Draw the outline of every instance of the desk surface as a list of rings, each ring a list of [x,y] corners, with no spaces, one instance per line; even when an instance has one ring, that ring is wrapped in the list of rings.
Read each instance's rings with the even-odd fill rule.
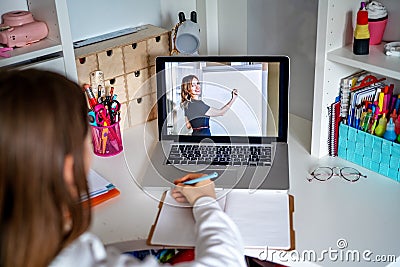
[[[311,122],[290,114],[289,127],[289,141],[290,193],[294,196],[295,202],[294,223],[296,250],[288,254],[268,252],[269,259],[283,262],[299,255],[309,259],[307,265],[314,266],[354,265],[365,266],[369,258],[370,264],[376,266],[388,266],[391,257],[400,255],[400,183],[339,158],[325,157],[318,159],[310,155]],[[120,196],[94,207],[93,222],[90,230],[100,237],[105,244],[118,243],[114,245],[122,249],[134,249],[145,248],[145,241],[158,210],[158,200],[162,192],[144,193],[134,180],[143,175],[147,161],[146,150],[151,147],[156,139],[156,120],[152,122],[125,130],[123,134],[124,153],[108,158],[94,156],[93,169],[114,183],[121,192]],[[334,177],[327,182],[307,181],[306,177],[317,166],[352,166],[369,177],[354,183],[350,183],[338,177]],[[291,261],[290,265],[305,265],[304,261],[296,262]],[[130,161],[130,169],[125,161]],[[260,252],[254,252],[254,256],[258,256]],[[400,264],[399,257],[396,264]]]

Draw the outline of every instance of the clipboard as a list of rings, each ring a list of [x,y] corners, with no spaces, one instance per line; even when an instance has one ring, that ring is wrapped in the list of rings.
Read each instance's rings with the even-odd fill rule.
[[[245,195],[244,190],[241,193],[233,198],[229,196],[231,193],[227,194],[225,199],[220,199],[219,203],[224,206],[223,210],[236,224],[241,232],[245,248],[256,249],[267,247],[271,249],[284,250],[293,250],[295,247],[295,233],[293,224],[294,204],[294,197],[289,194],[276,193],[268,192],[265,197],[267,201],[260,202],[260,205],[252,205],[247,208],[247,214],[252,213],[251,219],[247,218],[242,214],[233,212],[238,202],[242,202],[241,197]],[[194,234],[195,224],[191,209],[188,205],[184,206],[174,206],[165,202],[170,203],[172,197],[168,196],[169,191],[164,192],[159,204],[159,209],[154,223],[151,227],[147,240],[147,245],[157,246],[161,246],[165,248],[193,248],[195,245],[195,239]],[[274,205],[282,200],[281,207],[285,207],[285,211],[275,211],[275,214],[280,214],[284,216],[278,218],[273,216],[274,212],[268,209],[262,210],[256,210],[258,208],[270,205]],[[264,214],[264,221],[258,218]],[[272,234],[277,230],[282,230],[276,234]],[[261,195],[259,199],[264,198]],[[271,229],[270,233],[267,229]],[[284,220],[283,226],[281,225]]]

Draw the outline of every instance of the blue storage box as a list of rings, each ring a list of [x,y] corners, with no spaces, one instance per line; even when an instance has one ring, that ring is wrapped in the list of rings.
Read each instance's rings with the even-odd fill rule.
[[[363,159],[362,166],[368,169],[371,169],[372,163],[372,161],[370,157],[363,157]]]
[[[386,140],[386,139],[376,136],[370,134],[341,123],[339,127],[338,156],[359,165],[388,177],[396,181],[400,182],[400,175],[399,171],[400,165],[400,144]]]

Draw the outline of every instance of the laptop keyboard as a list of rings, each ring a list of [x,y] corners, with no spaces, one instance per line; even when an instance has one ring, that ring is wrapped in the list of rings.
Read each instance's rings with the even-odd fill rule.
[[[231,146],[183,145],[172,145],[170,153],[166,162],[168,164],[198,165],[200,164],[229,166],[271,166],[271,146],[242,146],[238,145],[234,146],[230,145]]]

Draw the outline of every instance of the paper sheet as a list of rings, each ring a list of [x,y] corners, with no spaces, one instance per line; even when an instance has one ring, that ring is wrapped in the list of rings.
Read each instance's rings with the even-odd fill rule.
[[[89,170],[88,179],[89,195],[92,197],[105,193],[114,188],[115,188],[115,186],[107,180],[92,169]]]
[[[267,247],[275,249],[289,249],[291,244],[290,231],[290,216],[289,195],[282,193],[272,193],[267,190],[258,190],[254,192],[247,190],[231,191],[227,196],[225,210],[228,215],[237,225],[242,236],[245,248],[260,247]]]

